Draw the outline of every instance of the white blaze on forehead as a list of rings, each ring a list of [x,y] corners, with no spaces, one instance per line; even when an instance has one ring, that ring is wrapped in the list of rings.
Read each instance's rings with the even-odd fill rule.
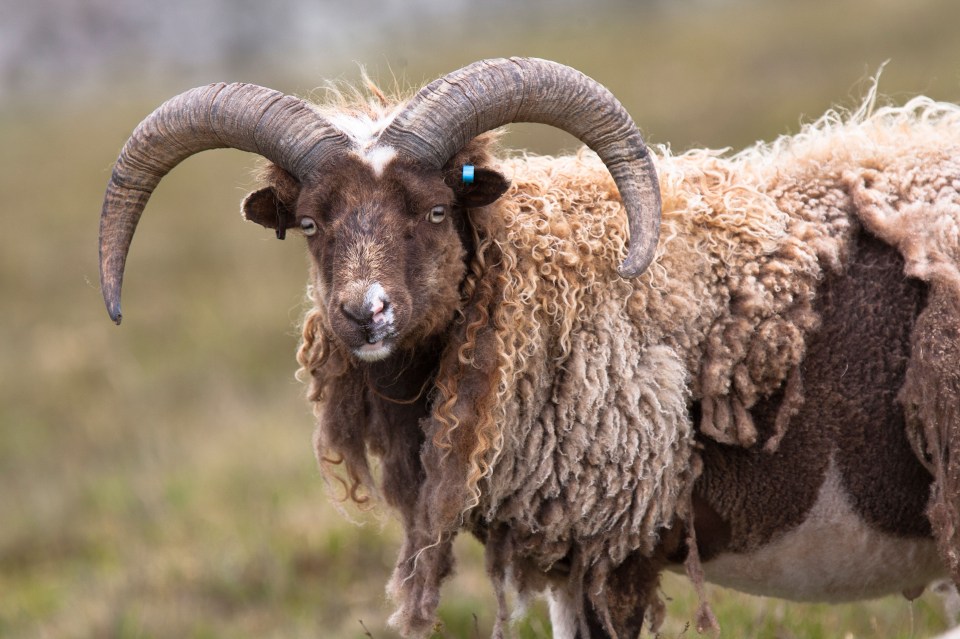
[[[376,146],[376,142],[383,131],[393,120],[400,107],[394,109],[375,118],[365,113],[333,113],[326,116],[329,122],[347,136],[354,144],[354,154],[371,167],[377,177],[382,176],[384,170],[396,155],[396,150],[386,146],[382,147]]]
[[[358,149],[362,150],[371,146],[391,119],[393,115],[382,118],[375,119],[366,114],[360,113],[335,113],[327,116],[328,122],[350,138]]]
[[[373,170],[377,177],[381,177],[386,167],[395,157],[397,153],[393,147],[387,146],[377,146],[368,151],[363,157]]]

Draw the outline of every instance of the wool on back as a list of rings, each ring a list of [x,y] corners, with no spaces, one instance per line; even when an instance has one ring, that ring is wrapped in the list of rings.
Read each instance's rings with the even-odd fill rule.
[[[695,478],[691,461],[694,429],[721,442],[775,450],[803,398],[800,370],[807,339],[820,322],[812,304],[825,269],[842,273],[852,237],[863,229],[899,248],[907,261],[906,274],[930,282],[940,279],[957,282],[960,212],[960,109],[919,98],[903,107],[874,109],[872,98],[854,114],[829,113],[797,134],[729,156],[701,149],[677,155],[661,148],[656,159],[663,197],[662,236],[652,268],[634,282],[618,278],[615,268],[625,253],[625,227],[614,184],[600,161],[588,150],[569,157],[519,157],[503,164],[513,187],[484,219],[501,258],[502,301],[492,319],[502,346],[495,422],[500,426],[473,520],[504,530],[492,552],[504,553],[499,563],[513,563],[515,580],[536,582],[531,572],[548,571],[558,562],[578,558],[570,579],[591,580],[590,571],[605,573],[635,549],[650,554],[661,532],[690,509],[681,499]],[[756,402],[783,387],[784,397],[773,433],[758,434],[749,412]],[[702,405],[701,422],[690,423],[690,402]]]

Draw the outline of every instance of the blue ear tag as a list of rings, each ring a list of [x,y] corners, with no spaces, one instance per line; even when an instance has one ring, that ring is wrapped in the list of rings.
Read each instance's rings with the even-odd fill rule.
[[[474,165],[464,165],[462,172],[462,181],[466,184],[472,184],[474,181]]]

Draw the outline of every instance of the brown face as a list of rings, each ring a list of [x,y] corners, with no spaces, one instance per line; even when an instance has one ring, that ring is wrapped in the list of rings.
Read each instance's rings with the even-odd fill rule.
[[[441,174],[417,171],[394,162],[378,177],[370,167],[348,156],[335,182],[324,176],[322,185],[304,188],[296,206],[294,226],[306,234],[309,251],[316,266],[315,283],[334,334],[358,359],[373,362],[440,330],[450,322],[459,303],[459,286],[465,274],[465,250],[455,226],[454,215],[464,214],[454,207],[454,192],[444,184]]]
[[[445,183],[443,171],[425,169],[397,159],[379,168],[350,153],[303,186],[277,184],[249,196],[243,205],[246,217],[265,226],[298,229],[305,237],[313,263],[318,302],[324,306],[332,335],[360,361],[379,361],[447,328],[460,304],[460,286],[466,273],[468,236],[465,206],[483,206],[499,196],[507,186],[502,177],[493,171],[478,171],[480,179],[467,189],[454,183],[449,172]],[[496,184],[484,197],[478,197],[479,190],[491,185]]]

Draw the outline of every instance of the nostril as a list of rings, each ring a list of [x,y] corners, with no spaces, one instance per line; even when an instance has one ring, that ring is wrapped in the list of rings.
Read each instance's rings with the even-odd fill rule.
[[[344,316],[365,331],[381,331],[392,325],[394,320],[393,313],[393,306],[387,293],[379,283],[373,283],[365,292],[362,299],[354,298],[340,303],[340,310]]]
[[[392,321],[392,306],[388,300],[377,300],[377,302],[371,305],[361,304],[351,304],[345,303],[341,304],[341,311],[348,319],[361,326],[365,326],[378,325]]]
[[[366,312],[362,306],[343,303],[341,306],[341,310],[343,314],[354,322],[362,325],[369,322],[372,314]]]

